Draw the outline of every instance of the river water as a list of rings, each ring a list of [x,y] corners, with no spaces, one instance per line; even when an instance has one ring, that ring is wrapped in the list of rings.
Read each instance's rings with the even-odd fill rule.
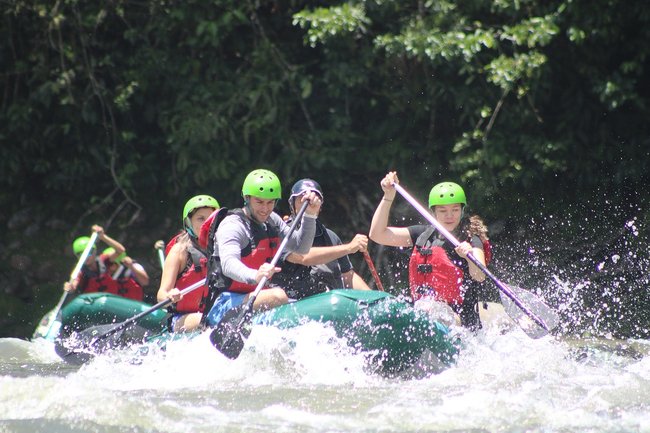
[[[0,338],[0,433],[72,432],[468,432],[650,432],[650,343],[640,340],[570,340],[550,335],[534,341],[517,328],[504,332],[492,327],[473,335],[462,333],[464,346],[455,364],[437,374],[417,379],[380,377],[364,371],[364,356],[352,353],[328,326],[312,323],[288,331],[256,325],[240,357],[229,361],[210,344],[206,333],[192,340],[172,341],[164,352],[154,347],[114,352],[97,357],[81,367],[68,366],[57,357],[50,342]]]

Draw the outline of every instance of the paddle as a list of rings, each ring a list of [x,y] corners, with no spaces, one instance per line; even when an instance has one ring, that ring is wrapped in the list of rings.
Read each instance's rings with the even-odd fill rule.
[[[557,325],[559,320],[557,314],[540,299],[530,292],[519,288],[506,285],[490,272],[473,254],[469,253],[467,257],[486,275],[495,283],[501,293],[501,300],[506,312],[531,338],[540,338],[547,334]],[[396,190],[449,241],[456,247],[461,243],[433,217],[430,212],[421,205],[397,183],[392,183]]]
[[[363,251],[364,258],[370,270],[378,289],[381,291],[384,291],[384,289],[372,259],[369,254],[367,250]]]
[[[171,299],[167,299],[158,303],[146,310],[122,322],[115,324],[109,324],[93,326],[85,329],[76,335],[74,339],[81,343],[72,348],[68,348],[59,341],[55,341],[55,350],[57,354],[67,362],[73,364],[78,365],[87,361],[93,356],[92,350],[100,353],[107,349],[125,345],[131,342],[141,341],[146,335],[146,330],[140,332],[124,341],[120,341],[122,333],[117,333],[124,330],[130,325],[142,318],[172,303]],[[180,291],[182,296],[202,287],[207,283],[205,278]],[[113,336],[110,342],[101,346],[98,343],[110,336]]]
[[[242,351],[246,339],[250,334],[250,329],[248,326],[252,317],[253,305],[256,298],[266,283],[268,278],[263,277],[259,282],[255,289],[250,295],[246,304],[231,309],[227,311],[210,335],[210,340],[217,349],[229,359],[236,359]],[[305,201],[291,224],[288,232],[283,239],[271,262],[271,266],[275,266],[284,250],[289,239],[303,215],[310,202]]]
[[[69,292],[65,290],[54,308],[43,317],[37,329],[34,334],[34,338],[40,336],[44,338],[49,335],[54,325],[57,321],[58,316]],[[76,280],[80,271],[91,251],[98,237],[98,232],[93,232],[84,250],[78,260],[69,278],[68,282],[71,283]],[[48,328],[44,330],[46,326]]]
[[[160,261],[161,269],[164,269],[164,264],[165,258],[163,250],[164,250],[164,243],[161,239],[155,243],[155,246],[154,246],[158,253],[159,261]]]

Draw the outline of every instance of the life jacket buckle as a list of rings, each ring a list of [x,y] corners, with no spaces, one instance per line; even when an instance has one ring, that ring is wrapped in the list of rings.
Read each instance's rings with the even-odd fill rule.
[[[418,273],[427,274],[432,272],[432,265],[430,264],[419,264],[418,263],[417,268]]]
[[[428,285],[421,285],[416,288],[416,293],[420,295],[421,296],[431,295],[435,294],[435,289]]]

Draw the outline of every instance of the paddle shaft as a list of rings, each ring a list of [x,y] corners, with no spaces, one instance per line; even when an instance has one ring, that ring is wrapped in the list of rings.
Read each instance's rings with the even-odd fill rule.
[[[141,318],[146,316],[172,303],[172,299],[166,299],[158,303],[146,310],[118,324],[113,328],[105,332],[94,337],[94,338],[89,345],[93,344],[97,341],[111,335],[137,321]],[[193,291],[202,287],[207,283],[205,278],[180,291],[182,297],[183,296]]]
[[[512,292],[508,286],[503,283],[487,269],[487,267],[482,263],[470,252],[467,256],[485,275],[489,277],[504,294],[523,312],[538,325],[547,331],[550,331],[546,323],[539,317],[523,304],[521,300]],[[424,217],[447,239],[456,247],[461,243],[441,224],[431,215],[431,213],[420,204],[406,191],[398,183],[393,183],[394,188]]]
[[[119,278],[122,274],[125,268],[125,267],[121,262],[117,270],[113,273],[112,278],[115,280]]]
[[[98,237],[98,233],[94,231],[91,235],[90,239],[72,271],[68,282],[71,283],[77,278],[79,273],[90,253]],[[65,290],[56,305],[51,314],[50,323],[47,333],[44,335],[48,335],[66,299],[69,292]]]
[[[385,291],[383,287],[383,285],[380,279],[372,259],[367,250],[363,251],[364,258],[370,270],[378,289],[381,291]]]
[[[164,254],[162,246],[161,248],[157,248],[159,260],[160,261],[161,269],[164,269],[164,263],[165,259]]]

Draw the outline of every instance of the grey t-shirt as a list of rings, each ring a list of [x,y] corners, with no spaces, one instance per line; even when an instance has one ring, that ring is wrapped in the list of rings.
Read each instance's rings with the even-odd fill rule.
[[[248,284],[256,284],[257,269],[248,268],[241,260],[241,251],[247,247],[250,241],[250,234],[248,228],[238,215],[227,215],[220,224],[216,232],[213,255],[219,257],[223,274],[230,279]],[[316,226],[314,218],[303,217],[300,227],[296,229],[288,239],[285,251],[293,251],[299,254],[306,254],[312,246]],[[278,227],[280,240],[285,238],[289,232],[289,227],[277,213],[273,212],[263,226],[267,231],[270,225]],[[260,224],[248,218],[250,224]]]

